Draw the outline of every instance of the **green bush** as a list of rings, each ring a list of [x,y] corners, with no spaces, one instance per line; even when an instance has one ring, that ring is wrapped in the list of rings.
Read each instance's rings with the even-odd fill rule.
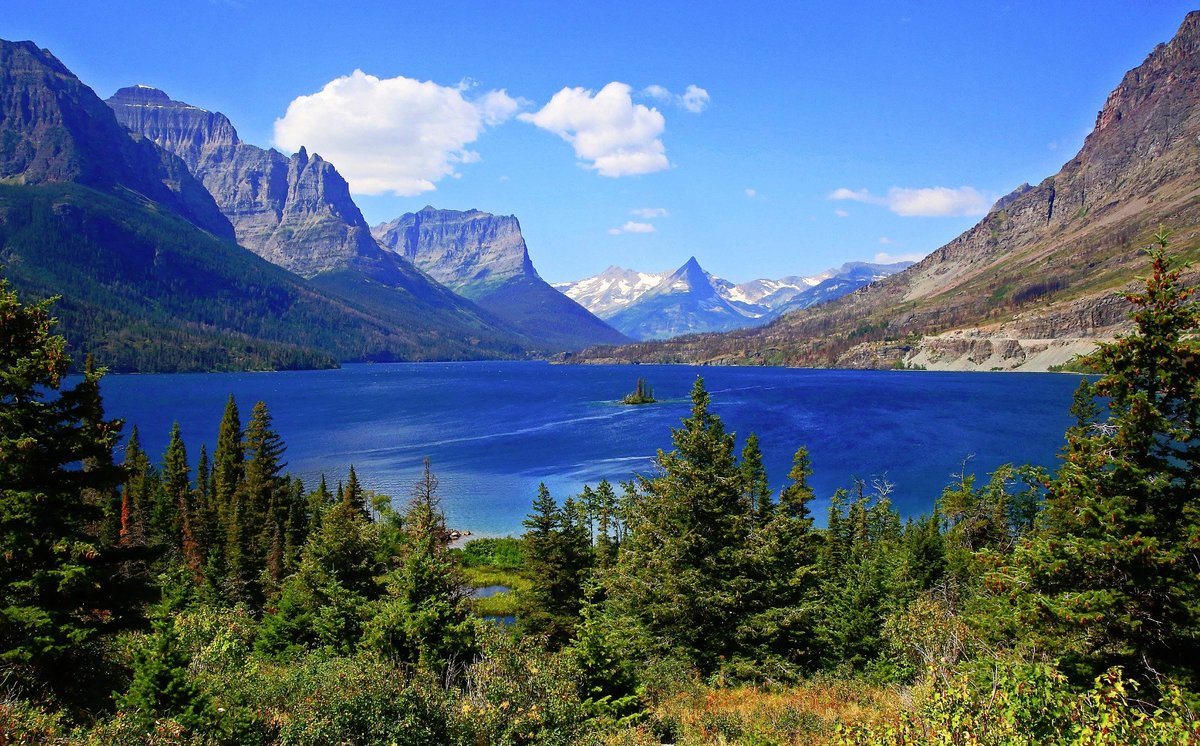
[[[918,693],[913,711],[902,714],[899,720],[883,725],[855,725],[841,729],[838,743],[883,746],[906,744],[970,744],[980,746],[1066,746],[1101,744],[1117,746],[1165,746],[1200,742],[1200,721],[1186,705],[1179,689],[1167,689],[1156,708],[1135,698],[1137,683],[1124,679],[1119,668],[1111,669],[1097,678],[1089,691],[1074,692],[1064,675],[1051,666],[1018,664],[995,667],[989,676],[976,679],[961,673],[948,679],[932,674],[924,691]]]

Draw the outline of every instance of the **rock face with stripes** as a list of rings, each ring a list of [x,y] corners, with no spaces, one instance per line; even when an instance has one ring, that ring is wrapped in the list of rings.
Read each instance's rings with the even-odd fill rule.
[[[457,211],[426,207],[415,213],[409,213],[373,228],[373,233],[383,246],[408,260],[437,280],[512,325],[524,334],[551,348],[573,351],[592,344],[613,344],[628,341],[626,337],[576,302],[560,293],[543,280],[534,268],[516,216],[498,216],[477,210]]]

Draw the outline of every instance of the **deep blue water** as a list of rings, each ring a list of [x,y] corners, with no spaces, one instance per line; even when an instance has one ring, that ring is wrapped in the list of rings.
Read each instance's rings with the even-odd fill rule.
[[[1069,375],[815,370],[768,368],[698,368],[682,366],[554,366],[538,362],[349,365],[339,370],[271,373],[107,376],[102,385],[108,413],[138,426],[144,448],[160,458],[173,420],[179,421],[194,464],[202,441],[212,450],[226,398],[234,393],[244,422],[257,399],[265,401],[287,446],[288,469],[312,487],[324,472],[332,488],[352,463],[364,485],[404,503],[427,455],[439,480],[449,525],[481,535],[518,534],[541,480],[559,500],[604,477],[615,483],[652,470],[656,449],[670,449],[670,429],[689,413],[688,393],[697,375],[703,375],[713,400],[712,408],[741,439],[752,430],[758,434],[773,487],[783,486],[796,447],[809,447],[815,472],[810,481],[819,496],[814,509],[821,522],[832,491],[881,476],[894,483],[893,503],[907,516],[926,512],[967,456],[972,471],[982,475],[1007,462],[1054,465],[1069,420],[1068,409],[1078,379]],[[633,389],[637,375],[645,377],[661,403],[642,407],[621,407],[615,401]]]

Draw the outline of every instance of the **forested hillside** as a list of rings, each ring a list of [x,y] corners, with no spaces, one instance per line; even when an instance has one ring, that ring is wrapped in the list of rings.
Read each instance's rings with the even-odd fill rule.
[[[534,500],[521,538],[451,549],[432,464],[401,503],[364,491],[354,469],[312,487],[284,474],[285,445],[262,402],[245,419],[231,396],[212,453],[190,451],[175,430],[160,460],[105,415],[93,366],[72,389],[62,387],[69,362],[45,304],[23,304],[0,283],[0,633],[0,741],[23,743],[505,744],[814,743],[1176,744],[1200,742],[1200,572],[1200,438],[1200,313],[1160,231],[1144,288],[1128,296],[1135,334],[1102,346],[1091,361],[1102,376],[1081,382],[1057,473],[1011,464],[982,479],[964,472],[943,493],[932,514],[904,522],[889,503],[887,483],[853,484],[834,495],[824,528],[813,524],[808,453],[799,443],[787,487],[772,495],[754,434],[737,440],[713,413],[702,380],[692,388],[692,408],[653,471],[615,489],[606,482],[558,502],[543,486]],[[512,597],[490,606],[470,597],[470,588],[509,577]],[[513,625],[480,614],[515,611]]]

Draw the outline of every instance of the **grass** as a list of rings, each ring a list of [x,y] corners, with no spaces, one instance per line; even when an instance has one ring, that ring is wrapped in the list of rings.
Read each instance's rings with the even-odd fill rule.
[[[680,746],[707,744],[744,744],[758,746],[775,746],[834,743],[838,725],[886,723],[907,706],[899,690],[870,685],[860,681],[815,679],[792,687],[775,689],[747,687],[708,689],[678,695],[656,708],[648,722],[609,738],[608,744],[657,744],[664,735]]]
[[[479,588],[499,585],[511,588],[510,592],[499,593],[485,598],[474,598],[469,602],[474,613],[481,616],[515,616],[518,608],[517,596],[521,591],[529,589],[529,580],[511,569],[489,565],[461,568],[470,588]]]

